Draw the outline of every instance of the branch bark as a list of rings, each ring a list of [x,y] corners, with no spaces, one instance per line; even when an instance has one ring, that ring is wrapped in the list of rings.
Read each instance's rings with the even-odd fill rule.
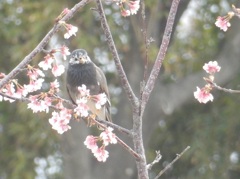
[[[106,18],[102,4],[101,0],[97,0],[97,7],[100,17],[102,27],[107,40],[108,45],[111,52],[113,56],[114,61],[119,75],[121,82],[123,88],[127,94],[129,100],[132,106],[134,106],[138,105],[139,102],[132,89],[130,85],[124,70],[121,63],[116,47],[114,41],[108,24]]]
[[[148,80],[143,93],[142,95],[141,106],[141,112],[142,114],[144,110],[147,102],[148,102],[150,95],[154,87],[155,83],[156,80],[160,71],[161,66],[166,54],[170,40],[175,18],[180,0],[173,0],[169,14],[167,21],[167,22],[162,40],[162,41],[157,57],[154,65],[152,69]]]

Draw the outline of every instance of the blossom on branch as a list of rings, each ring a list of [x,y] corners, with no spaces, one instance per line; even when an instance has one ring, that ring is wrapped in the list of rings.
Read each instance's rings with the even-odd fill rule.
[[[217,61],[209,61],[209,62],[204,64],[203,69],[208,73],[212,75],[215,74],[215,73],[220,71],[221,67],[219,66]]]
[[[120,7],[121,11],[121,15],[125,17],[136,14],[140,7],[140,0],[130,1],[132,0],[112,0]]]
[[[66,68],[62,65],[53,65],[52,70],[52,74],[56,77],[60,76],[64,73],[65,69]]]
[[[64,45],[60,47],[59,50],[60,51],[62,55],[64,60],[66,60],[66,56],[70,55],[69,48]]]
[[[90,135],[88,136],[87,137],[84,142],[84,145],[86,145],[86,147],[92,151],[92,153],[98,149],[97,140],[98,142],[98,137],[97,137]]]
[[[68,130],[72,128],[68,125],[72,116],[71,114],[71,110],[65,108],[63,109],[59,112],[54,111],[52,112],[52,116],[49,120],[49,122],[52,126],[52,129],[56,130],[59,134],[62,134]]]
[[[53,55],[48,54],[44,57],[44,61],[42,61],[37,65],[40,67],[44,70],[47,70],[52,68],[52,63],[54,62],[54,58]]]
[[[105,162],[106,160],[109,156],[109,152],[107,150],[106,151],[104,147],[100,147],[102,148],[98,148],[95,152],[94,150],[94,153],[93,153],[96,158],[99,162]]]
[[[213,101],[214,97],[213,96],[210,92],[212,88],[208,85],[206,85],[206,86],[200,89],[201,88],[197,87],[197,91],[194,92],[194,97],[201,103],[207,103],[209,101]]]
[[[95,101],[95,105],[96,109],[101,109],[102,106],[106,103],[108,99],[105,93],[103,93],[96,95],[92,96],[93,100]]]
[[[231,26],[230,22],[229,22],[234,15],[234,12],[229,12],[228,15],[224,16],[225,17],[218,16],[216,21],[215,24],[215,25],[225,32],[229,29],[227,28]]]
[[[69,38],[74,35],[75,37],[76,35],[77,30],[78,32],[78,27],[74,26],[70,24],[68,24],[64,21],[59,21],[59,23],[68,31],[64,34],[64,38],[66,39],[70,39]]]
[[[115,144],[117,143],[116,135],[112,132],[113,130],[113,128],[109,127],[106,129],[100,134],[101,139],[103,140],[103,144],[106,146],[110,144],[108,143]]]

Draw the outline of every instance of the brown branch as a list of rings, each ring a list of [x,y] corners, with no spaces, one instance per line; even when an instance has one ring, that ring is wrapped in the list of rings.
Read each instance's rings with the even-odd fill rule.
[[[235,90],[224,88],[219,86],[215,83],[214,82],[210,82],[208,81],[213,87],[221,91],[227,92],[230,93],[240,93],[240,90]]]
[[[128,136],[132,137],[132,132],[129,130],[120,126],[115,124],[108,121],[98,119],[94,119],[100,123],[105,124],[107,126],[109,126],[119,131],[120,132],[121,132],[128,135]]]
[[[121,63],[116,47],[114,41],[108,24],[106,18],[102,4],[101,0],[97,0],[97,6],[98,12],[100,16],[101,23],[104,33],[106,37],[109,48],[113,56],[114,61],[120,78],[121,82],[123,88],[127,94],[129,100],[133,107],[134,106],[138,105],[138,100],[133,91],[130,85],[124,70]]]
[[[176,158],[170,163],[162,170],[159,172],[159,174],[153,179],[157,179],[171,167],[180,157],[182,157],[183,154],[189,149],[190,149],[190,146],[188,146],[179,154],[177,154]]]
[[[61,25],[57,23],[53,26],[53,27],[46,35],[38,45],[22,60],[13,70],[0,81],[0,89],[6,84],[7,84],[9,80],[13,79],[25,66],[31,62],[36,55],[42,51],[42,50],[47,44],[53,35],[60,29]],[[63,21],[67,21],[73,17],[76,12],[90,2],[92,0],[83,0],[78,3],[70,10],[68,14],[61,19]]]
[[[173,27],[175,18],[180,0],[173,0],[168,17],[167,22],[162,40],[162,41],[157,57],[154,65],[152,69],[148,80],[146,85],[142,96],[141,111],[142,112],[144,111],[146,104],[149,99],[151,93],[154,87],[155,83],[156,80],[159,74],[161,66],[166,54],[170,40]]]

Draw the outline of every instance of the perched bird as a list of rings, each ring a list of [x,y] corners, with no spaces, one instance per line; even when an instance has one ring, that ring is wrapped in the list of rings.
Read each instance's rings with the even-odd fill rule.
[[[95,105],[97,103],[91,99],[88,100],[87,104],[91,112],[96,115],[99,119],[109,121],[111,122],[110,105],[109,91],[108,90],[106,78],[104,74],[101,69],[94,64],[89,57],[86,51],[82,49],[77,49],[72,52],[70,56],[69,63],[67,71],[67,75],[66,79],[67,83],[67,91],[70,98],[73,103],[76,104],[76,101],[79,97],[80,93],[77,88],[80,86],[85,85],[90,91],[90,95],[97,95],[101,93],[105,93],[107,97],[107,101],[101,109],[97,109]]]

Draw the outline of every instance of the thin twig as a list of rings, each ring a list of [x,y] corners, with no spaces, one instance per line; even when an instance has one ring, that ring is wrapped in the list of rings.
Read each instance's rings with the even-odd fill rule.
[[[148,164],[147,167],[148,171],[149,169],[150,171],[153,166],[154,165],[160,161],[162,157],[161,153],[159,152],[161,151],[156,151],[156,156],[152,163]]]
[[[124,70],[121,63],[116,47],[114,41],[108,24],[106,18],[102,4],[101,0],[97,0],[97,6],[98,12],[100,16],[101,23],[104,33],[106,37],[109,48],[113,56],[114,61],[120,78],[122,85],[123,88],[127,94],[129,100],[133,107],[134,106],[138,105],[138,100],[133,91],[130,85]]]
[[[189,149],[190,149],[190,146],[188,146],[179,154],[177,154],[176,158],[170,163],[162,170],[159,172],[159,174],[153,179],[157,179],[171,167],[180,157],[182,157],[183,154]]]
[[[230,93],[240,93],[240,90],[234,90],[221,87],[216,84],[217,83],[212,82],[209,84],[213,85],[213,87],[219,90]]]
[[[14,78],[25,66],[31,62],[36,55],[42,51],[42,50],[47,44],[53,35],[60,29],[61,25],[58,23],[56,23],[53,27],[46,35],[36,47],[20,62],[13,70],[0,81],[0,89],[6,84],[7,84],[9,80]],[[70,10],[68,14],[61,19],[63,21],[67,21],[73,17],[76,12],[90,2],[92,0],[83,0],[78,3]]]
[[[150,76],[145,87],[142,97],[142,101],[141,106],[142,111],[140,112],[143,112],[147,102],[154,87],[155,83],[156,80],[159,74],[162,64],[163,61],[165,57],[165,55],[167,51],[171,36],[175,18],[180,0],[173,0],[172,3],[167,21],[167,22],[162,40],[162,41],[157,57],[154,65],[151,71]]]
[[[98,119],[94,119],[100,123],[105,124],[107,126],[109,126],[119,131],[120,132],[121,132],[128,135],[128,136],[132,137],[132,132],[129,130],[113,123],[103,120]]]

